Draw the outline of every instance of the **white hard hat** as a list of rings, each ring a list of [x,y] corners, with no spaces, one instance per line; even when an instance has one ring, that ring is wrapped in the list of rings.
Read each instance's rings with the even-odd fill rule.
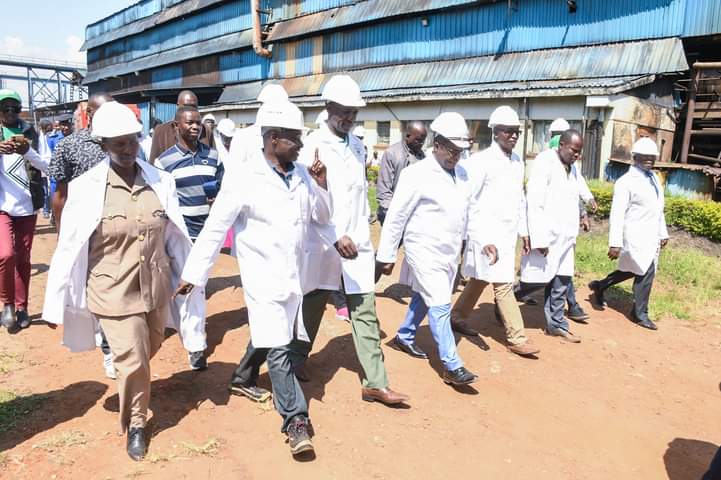
[[[319,113],[317,117],[316,116],[315,124],[319,126],[323,124],[328,118],[328,114],[327,110],[324,110]]]
[[[256,118],[256,122],[261,128],[266,127],[275,127],[293,130],[305,130],[304,123],[303,114],[299,108],[288,100],[283,101],[276,101],[264,103],[259,109],[258,114]]]
[[[565,119],[561,118],[556,118],[551,124],[549,128],[549,132],[565,132],[571,128],[569,123]]]
[[[655,142],[651,139],[647,137],[642,137],[633,144],[631,151],[632,154],[647,155],[659,156],[658,148]]]
[[[465,149],[470,147],[469,138],[469,131],[465,120],[462,115],[456,112],[443,112],[431,123],[430,127],[432,131],[448,139],[458,147]]]
[[[235,129],[235,125],[234,121],[228,118],[221,119],[216,128],[219,133],[227,137],[232,137],[234,133]]]
[[[359,125],[360,126],[357,126],[353,129],[352,134],[359,138],[364,138],[366,134],[366,130],[363,126]]]
[[[366,106],[366,102],[362,99],[360,89],[358,85],[352,78],[347,75],[335,75],[329,79],[322,91],[321,99],[331,102],[334,102],[347,107],[362,107]]]
[[[516,126],[520,127],[521,124],[517,112],[508,106],[504,105],[495,109],[490,116],[488,124],[489,128],[492,128],[499,125],[510,126]]]
[[[111,138],[138,133],[142,131],[142,126],[138,121],[134,112],[126,106],[114,101],[104,103],[100,106],[93,116],[92,129],[92,136],[100,138]]]
[[[261,103],[265,103],[271,101],[288,101],[288,95],[285,89],[281,85],[277,84],[270,83],[265,85],[260,92],[256,100]]]
[[[212,113],[208,113],[202,117],[202,122],[204,123],[209,120],[214,122],[214,123],[216,122],[216,118],[215,117]]]

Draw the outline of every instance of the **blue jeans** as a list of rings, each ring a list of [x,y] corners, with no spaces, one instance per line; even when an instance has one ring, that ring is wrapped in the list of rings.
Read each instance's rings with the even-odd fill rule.
[[[564,308],[566,301],[568,288],[572,281],[572,277],[557,275],[545,286],[545,293],[544,312],[546,321],[547,329],[551,331],[560,330],[569,331],[569,325],[564,313]]]
[[[463,366],[463,362],[458,355],[454,336],[450,325],[451,311],[451,303],[441,306],[427,307],[420,294],[414,292],[407,314],[397,333],[398,339],[403,343],[407,345],[414,343],[418,327],[427,314],[428,315],[431,332],[438,348],[440,358],[446,370],[454,370]]]

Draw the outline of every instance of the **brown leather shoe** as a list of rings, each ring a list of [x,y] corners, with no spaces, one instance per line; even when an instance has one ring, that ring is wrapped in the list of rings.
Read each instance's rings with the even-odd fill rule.
[[[508,345],[507,349],[511,352],[516,354],[520,356],[532,356],[538,354],[540,351],[540,349],[536,347],[529,342],[518,345]]]
[[[362,398],[364,401],[371,402],[378,401],[387,405],[395,405],[407,402],[410,397],[401,393],[395,392],[389,388],[378,389],[372,388],[362,388]]]
[[[546,335],[551,336],[560,337],[561,340],[571,343],[581,343],[581,337],[575,335],[569,331],[562,329],[552,329],[546,328],[545,333]]]
[[[458,317],[454,318],[452,316],[451,321],[451,327],[453,331],[463,335],[470,336],[478,336],[479,332],[471,327],[466,319]]]

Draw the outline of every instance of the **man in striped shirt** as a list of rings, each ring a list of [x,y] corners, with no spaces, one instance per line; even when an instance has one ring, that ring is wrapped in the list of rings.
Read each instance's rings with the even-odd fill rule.
[[[181,210],[191,239],[195,241],[202,229],[209,214],[211,205],[219,190],[224,171],[216,150],[199,141],[200,134],[202,130],[201,115],[195,107],[179,107],[176,113],[175,121],[178,143],[161,154],[155,161],[156,166],[172,174],[175,180]],[[203,345],[184,345],[189,352],[190,367],[194,370],[203,370],[208,367],[204,352],[207,346],[203,340]],[[201,338],[205,339],[205,320],[198,325],[188,326],[197,333],[202,329]]]
[[[172,174],[175,179],[182,213],[191,238],[195,240],[199,234],[209,214],[211,204],[219,189],[224,171],[223,165],[218,161],[218,151],[198,141],[202,127],[200,114],[197,109],[190,107],[182,107],[177,110],[175,121],[179,140],[177,144],[167,150],[159,156],[155,163],[160,168]]]

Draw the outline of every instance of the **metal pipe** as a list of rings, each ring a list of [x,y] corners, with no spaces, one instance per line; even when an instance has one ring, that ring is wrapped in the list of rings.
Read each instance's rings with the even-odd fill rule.
[[[262,57],[268,58],[272,57],[272,53],[262,45],[261,25],[260,17],[261,13],[260,6],[260,0],[251,0],[251,7],[253,22],[253,48],[256,54]]]
[[[687,108],[687,113],[683,136],[680,161],[684,164],[688,163],[688,158],[693,120],[695,109],[695,104],[696,94],[701,76],[701,69],[696,68],[697,62],[694,66],[694,72],[693,81],[689,93],[689,98]]]
[[[697,70],[704,69],[721,69],[721,62],[696,62],[693,64],[693,68]]]

